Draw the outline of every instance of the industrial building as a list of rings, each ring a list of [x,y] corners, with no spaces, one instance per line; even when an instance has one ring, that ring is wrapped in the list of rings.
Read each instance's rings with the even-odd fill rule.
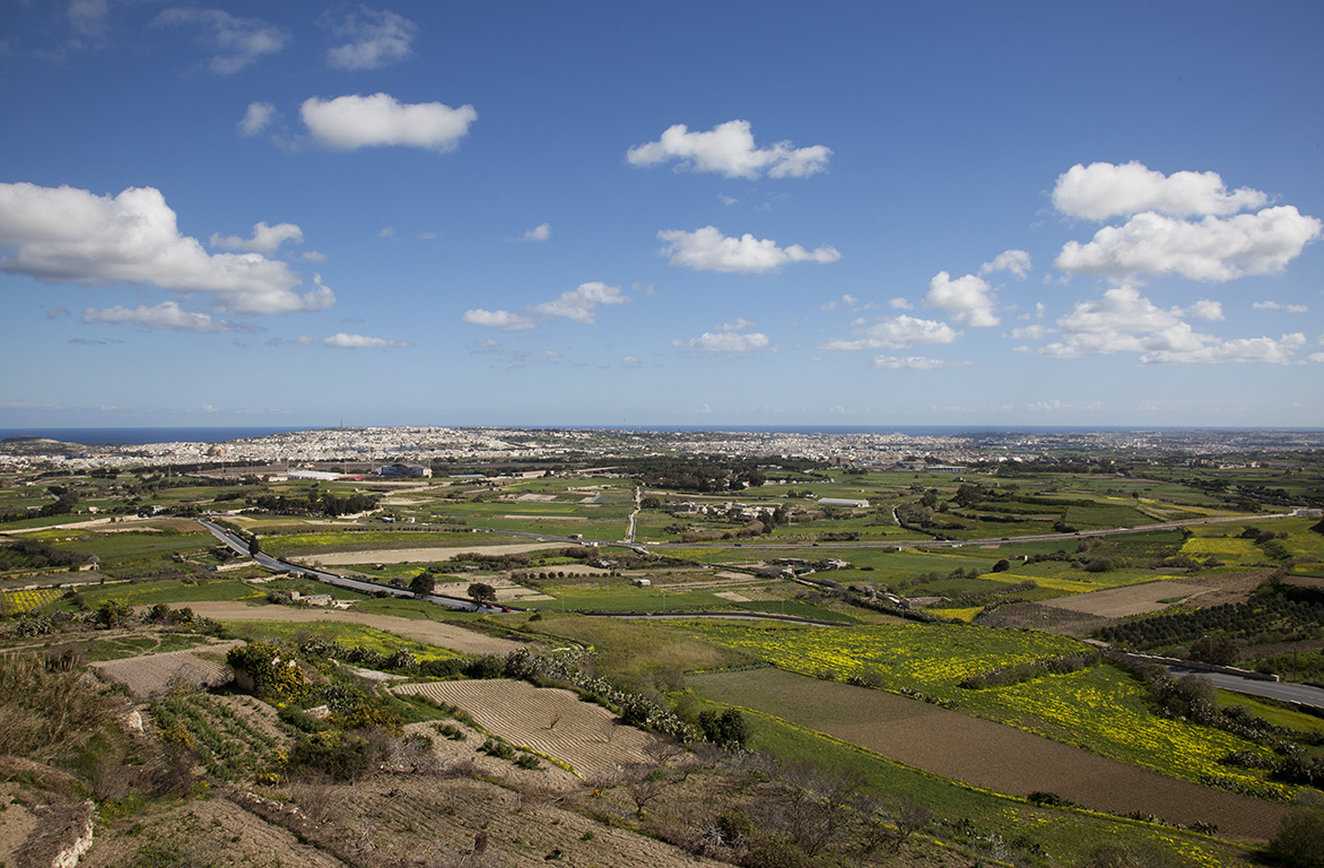
[[[400,477],[419,478],[432,476],[432,469],[428,466],[400,463],[392,463],[381,466],[376,473],[383,477]]]

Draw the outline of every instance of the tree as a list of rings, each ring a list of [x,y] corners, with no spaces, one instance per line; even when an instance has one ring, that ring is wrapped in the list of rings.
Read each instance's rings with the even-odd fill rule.
[[[992,568],[992,572],[1007,572],[1010,568],[1010,564],[1008,560],[1004,558],[995,563]]]
[[[480,603],[494,601],[496,598],[496,591],[491,585],[484,583],[471,583],[467,589],[467,595],[475,601]]]
[[[261,547],[258,535],[254,534],[249,538],[248,545],[248,550],[250,557],[254,557],[261,552]]]
[[[433,593],[436,585],[436,578],[430,571],[424,570],[414,577],[411,581],[409,588],[416,596],[425,596]]]
[[[748,727],[743,715],[737,709],[727,709],[721,712],[709,711],[701,712],[698,718],[699,725],[708,741],[724,747],[743,747],[748,738]]]

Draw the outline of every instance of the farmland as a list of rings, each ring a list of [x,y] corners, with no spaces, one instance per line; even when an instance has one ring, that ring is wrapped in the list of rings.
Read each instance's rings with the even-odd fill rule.
[[[1216,714],[1173,711],[1144,677],[1106,661],[1080,638],[1178,654],[1222,654],[1305,681],[1318,677],[1319,625],[1312,598],[1324,539],[1310,516],[1264,518],[1286,506],[1258,482],[1217,489],[1204,473],[1159,475],[984,464],[954,471],[838,466],[826,461],[628,457],[585,465],[567,459],[524,469],[458,465],[429,478],[294,479],[269,469],[171,475],[138,470],[0,485],[10,512],[0,524],[0,646],[76,675],[120,721],[136,709],[155,770],[111,791],[103,774],[65,765],[107,793],[93,864],[121,864],[140,852],[185,858],[194,839],[180,838],[190,787],[236,788],[202,813],[254,818],[236,846],[306,847],[306,863],[376,854],[467,853],[484,828],[506,828],[492,805],[518,805],[525,823],[497,848],[514,860],[576,854],[596,865],[645,850],[666,865],[716,823],[749,824],[748,840],[698,847],[704,858],[749,862],[767,841],[817,847],[782,806],[816,817],[846,791],[822,865],[858,864],[857,845],[881,828],[910,864],[1081,864],[1120,839],[1148,854],[1140,863],[1234,864],[1253,857],[1294,805],[1318,797],[1298,772],[1319,755],[1315,718],[1267,701],[1217,693]],[[266,571],[242,552],[244,545],[378,584],[365,592]],[[490,588],[499,606],[463,613],[388,590],[418,583],[458,598]],[[238,533],[238,553],[194,521],[204,515]],[[923,834],[905,839],[899,828],[913,809]],[[134,815],[162,831],[135,843]],[[112,766],[137,754],[113,746],[101,761]],[[535,835],[526,828],[534,814],[558,825]],[[419,820],[417,805],[436,804],[442,819]],[[300,595],[328,595],[340,608],[314,606]],[[1187,525],[1140,532],[1127,529],[1168,520]],[[623,544],[638,496],[635,544]],[[125,736],[87,725],[108,746]],[[550,660],[548,671],[510,662]],[[402,815],[401,792],[417,803]]]
[[[1127,764],[1108,760],[1004,725],[988,722],[906,697],[838,683],[829,684],[774,669],[693,675],[688,681],[703,695],[728,704],[747,707],[835,737],[910,766],[994,791],[1022,795],[1037,791],[1054,792],[1081,805],[1121,815],[1138,811],[1181,823],[1212,822],[1231,835],[1266,838],[1286,811],[1282,806],[1228,793],[1213,793],[1195,784],[1175,780]]]
[[[745,652],[787,671],[833,681],[855,680],[888,691],[911,691],[969,713],[1007,724],[1120,761],[1134,763],[1171,776],[1197,782],[1213,780],[1267,794],[1289,792],[1283,785],[1270,783],[1254,771],[1227,767],[1220,760],[1231,751],[1262,752],[1255,744],[1226,732],[1153,715],[1139,684],[1111,666],[1099,665],[1062,675],[1052,675],[1008,686],[966,691],[957,685],[963,679],[999,668],[1033,662],[1079,649],[1078,642],[1053,635],[967,626],[927,625],[876,625],[838,629],[789,626],[691,622],[682,629],[722,645]]]
[[[506,680],[472,680],[468,681],[445,681],[403,686],[393,689],[399,695],[419,695],[458,707],[468,713],[486,731],[502,737],[514,744],[563,761],[585,778],[603,777],[622,765],[646,760],[644,748],[654,740],[642,731],[619,724],[611,713],[599,706],[583,702],[571,691],[534,687],[525,682]]]

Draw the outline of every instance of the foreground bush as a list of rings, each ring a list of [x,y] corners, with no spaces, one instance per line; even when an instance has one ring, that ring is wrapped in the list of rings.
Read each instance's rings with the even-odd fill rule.
[[[1277,863],[1292,868],[1321,868],[1324,864],[1324,809],[1300,809],[1289,814],[1283,821],[1277,834],[1270,843],[1267,854]]]
[[[328,730],[303,737],[290,752],[289,765],[293,771],[303,770],[318,773],[338,782],[350,782],[358,780],[380,765],[387,752],[387,741],[374,733],[362,734]]]

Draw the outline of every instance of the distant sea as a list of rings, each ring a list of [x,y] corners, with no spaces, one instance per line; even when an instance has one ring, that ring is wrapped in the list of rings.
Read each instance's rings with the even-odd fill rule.
[[[0,429],[0,440],[23,438],[40,438],[87,445],[136,445],[167,442],[195,442],[216,443],[245,438],[253,438],[308,429],[304,426],[292,428],[282,427],[134,427],[112,428],[32,428]]]
[[[609,430],[643,432],[689,433],[718,432],[808,434],[900,434],[914,436],[962,436],[1025,434],[1059,434],[1154,432],[1168,433],[1225,431],[1230,432],[1262,431],[1267,432],[1318,433],[1320,428],[1224,428],[1189,426],[1076,426],[942,425],[797,425],[763,426],[711,424],[700,425],[494,425],[452,426],[457,427],[519,428],[529,430]],[[111,428],[0,428],[0,440],[19,438],[44,438],[87,445],[135,445],[165,442],[197,442],[214,443],[335,426],[300,426],[296,427],[133,427]]]

